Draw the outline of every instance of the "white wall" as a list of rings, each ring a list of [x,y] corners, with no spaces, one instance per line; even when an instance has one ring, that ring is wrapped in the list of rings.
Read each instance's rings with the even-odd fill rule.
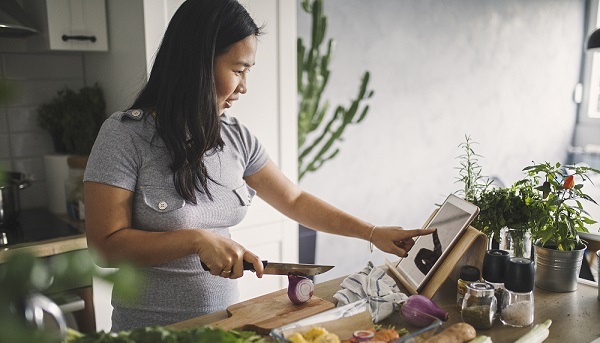
[[[337,46],[326,96],[334,104],[347,104],[357,91],[360,76],[364,70],[370,70],[375,97],[370,101],[371,109],[364,122],[346,131],[340,154],[315,173],[307,175],[300,183],[304,188],[343,209],[377,225],[400,225],[406,228],[420,227],[437,203],[460,187],[455,182],[458,164],[456,157],[463,152],[458,147],[468,133],[478,143],[475,150],[486,158],[481,159],[485,174],[498,176],[509,184],[522,177],[521,169],[533,161],[564,161],[571,138],[577,108],[572,99],[572,92],[578,80],[583,49],[584,1],[514,0],[454,0],[441,2],[434,0],[326,0],[324,9],[329,18],[328,36],[336,38]],[[337,267],[321,277],[319,281],[358,271],[370,260],[382,265],[385,255],[380,252],[370,255],[367,242],[318,233],[316,263],[332,264]],[[298,34],[306,37],[310,29],[310,17],[298,6]]]
[[[107,106],[107,116],[116,111],[123,110],[130,106],[146,80],[146,45],[144,39],[144,9],[142,0],[130,0],[126,1],[112,0],[106,0],[109,43],[109,52],[102,53],[90,52],[84,54],[85,61],[86,83],[90,85],[98,82],[104,91],[105,99]]]

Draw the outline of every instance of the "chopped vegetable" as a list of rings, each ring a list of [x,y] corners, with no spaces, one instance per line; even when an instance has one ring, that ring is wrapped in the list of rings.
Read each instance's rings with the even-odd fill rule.
[[[308,342],[301,333],[294,333],[294,334],[288,337],[287,340],[288,340],[292,343],[308,343]]]
[[[548,319],[543,323],[537,324],[527,333],[513,343],[539,343],[544,341],[549,335],[549,327],[551,326],[552,320]]]
[[[372,339],[373,338],[375,334],[373,331],[365,330],[358,330],[353,333],[353,338],[357,339],[360,342],[364,341],[368,341]]]
[[[338,336],[332,333],[328,332],[325,328],[319,327],[314,327],[303,334],[299,333],[295,333],[287,338],[290,342],[295,343],[340,343],[340,340]]]
[[[474,327],[467,323],[461,322],[452,325],[441,332],[427,339],[422,343],[463,343],[473,339],[476,337],[476,331]]]
[[[431,324],[434,320],[433,316],[444,321],[448,320],[448,313],[439,307],[430,299],[421,295],[411,295],[403,304],[401,308],[401,312],[410,324],[419,327],[424,327]]]
[[[355,331],[352,338],[343,340],[341,343],[357,343],[361,342],[378,343],[388,343],[397,340],[401,336],[405,335],[409,333],[406,329],[401,329],[398,331],[392,327],[386,328],[382,328],[380,325],[375,327],[362,330]],[[371,338],[366,338],[367,334],[369,336],[372,334]],[[363,334],[365,338],[360,338]]]
[[[469,343],[493,343],[491,337],[483,335],[479,336],[478,336],[474,339],[467,342]]]
[[[289,282],[288,289],[288,296],[291,301],[295,304],[299,305],[306,302],[313,296],[314,290],[314,284],[311,279],[303,276],[293,275],[289,274],[288,277]]]

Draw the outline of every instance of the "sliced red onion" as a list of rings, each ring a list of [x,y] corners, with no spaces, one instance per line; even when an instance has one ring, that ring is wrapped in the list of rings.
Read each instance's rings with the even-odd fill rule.
[[[312,296],[314,292],[314,284],[312,280],[306,277],[295,275],[288,275],[289,284],[288,287],[288,296],[291,301],[295,304],[301,304],[307,302]]]
[[[424,327],[432,323],[435,317],[443,321],[448,321],[448,313],[439,307],[430,299],[421,295],[411,295],[404,303],[401,308],[401,312],[410,324],[419,327]]]
[[[358,330],[353,333],[353,337],[358,340],[358,342],[370,341],[374,336],[375,335],[374,332],[367,330]]]

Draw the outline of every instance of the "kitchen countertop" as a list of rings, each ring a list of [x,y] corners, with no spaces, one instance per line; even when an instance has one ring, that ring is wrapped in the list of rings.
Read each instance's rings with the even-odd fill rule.
[[[535,313],[534,324],[543,322],[547,319],[551,319],[550,336],[544,342],[550,343],[555,342],[590,342],[600,337],[600,302],[597,298],[599,289],[593,283],[582,281],[576,291],[568,293],[557,293],[545,291],[536,287],[534,291]],[[461,321],[460,314],[456,308],[456,284],[448,280],[432,298],[438,305],[449,313],[450,319],[443,324],[443,328]],[[495,343],[513,342],[531,329],[531,327],[517,328],[505,326],[497,319],[492,328],[487,330],[478,330],[478,335],[489,335]],[[203,326],[227,318],[227,311],[220,311],[172,325],[179,329]],[[315,285],[315,295],[325,300],[336,303],[333,294],[340,289],[340,285],[344,278],[342,277]],[[383,324],[394,324],[393,321],[385,320]]]
[[[19,216],[20,226],[18,229],[12,228],[1,228],[8,235],[9,245],[0,245],[0,263],[5,261],[8,256],[13,253],[26,251],[30,252],[39,257],[45,257],[77,250],[87,249],[87,245],[84,222],[80,222],[71,220],[65,215],[55,215],[44,209],[31,209],[22,211]],[[14,237],[15,242],[11,242]],[[15,230],[22,230],[18,232]]]

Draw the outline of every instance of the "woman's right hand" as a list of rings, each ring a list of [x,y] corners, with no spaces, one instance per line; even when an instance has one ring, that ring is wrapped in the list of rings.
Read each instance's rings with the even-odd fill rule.
[[[257,255],[246,249],[240,244],[230,239],[211,232],[206,230],[197,231],[202,235],[200,246],[197,252],[200,259],[209,269],[211,274],[217,276],[234,279],[242,277],[244,272],[243,265],[244,260],[253,264],[257,277],[261,278],[263,274],[263,266],[261,260]]]

